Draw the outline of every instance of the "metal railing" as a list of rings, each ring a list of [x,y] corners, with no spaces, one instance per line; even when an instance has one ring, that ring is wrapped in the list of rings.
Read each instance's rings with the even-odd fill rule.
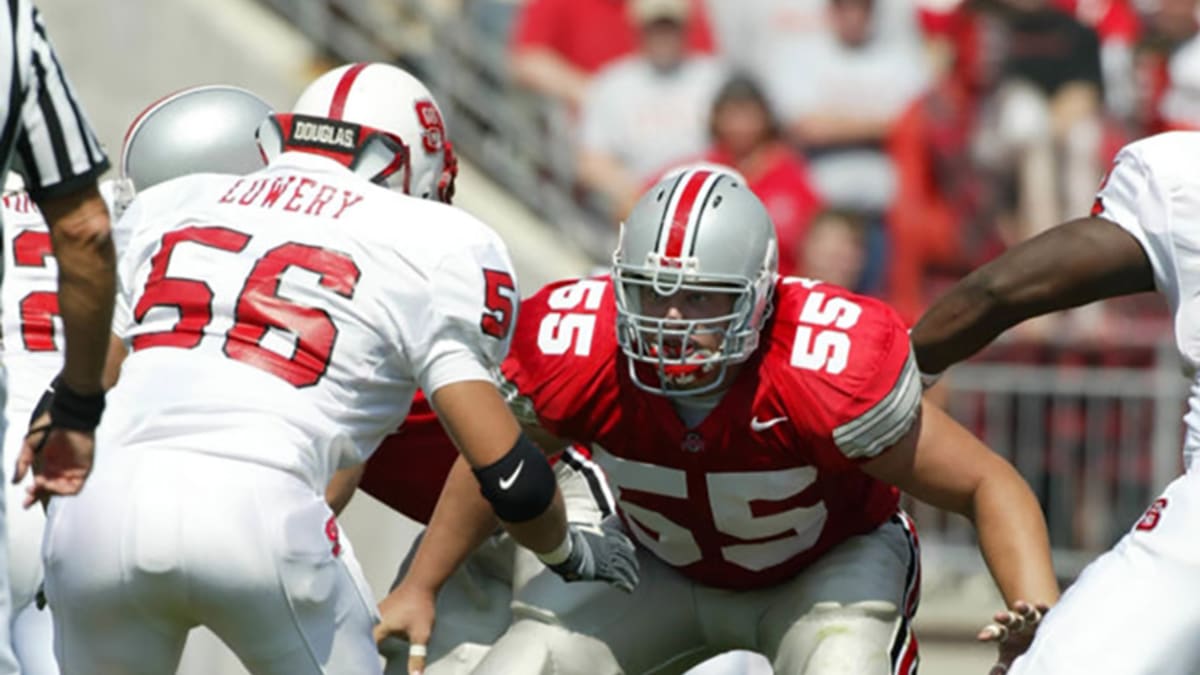
[[[471,7],[503,5],[497,0],[450,2],[432,0],[261,0],[293,23],[312,40],[340,60],[375,60],[402,64],[419,74],[437,95],[457,149],[599,263],[607,261],[615,244],[615,228],[595,209],[589,208],[575,185],[571,128],[565,112],[515,85],[509,76],[507,36],[486,30],[480,22],[472,21]]]
[[[1062,578],[1073,578],[1086,563],[1108,548],[1130,528],[1153,499],[1182,469],[1181,453],[1187,384],[1180,374],[1178,358],[1170,342],[1153,348],[1152,366],[1146,368],[1025,365],[1010,363],[968,363],[953,368],[946,378],[946,407],[950,414],[1000,454],[1009,459],[1030,484],[1041,503],[1049,528],[1056,569]],[[965,573],[982,569],[973,529],[964,519],[915,502],[906,505],[918,523],[924,549],[942,563]]]

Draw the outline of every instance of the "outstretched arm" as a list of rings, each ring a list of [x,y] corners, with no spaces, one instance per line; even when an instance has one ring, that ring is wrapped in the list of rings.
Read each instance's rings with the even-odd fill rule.
[[[978,639],[997,643],[997,660],[992,672],[1002,673],[1030,646],[1042,615],[1058,599],[1059,590],[1052,564],[1046,526],[1036,498],[1015,469],[935,406],[923,402],[921,414],[910,431],[891,449],[861,466],[868,474],[890,483],[932,505],[964,515],[976,526],[980,550],[1008,608],[992,617],[993,622],[978,633]]]
[[[893,485],[934,506],[961,514],[971,520],[977,529],[981,553],[1006,602],[1011,606],[1019,601],[1050,604],[1057,600],[1059,591],[1052,565],[1047,530],[1038,502],[1027,484],[1009,463],[989,449],[940,409],[923,402],[920,416],[906,435],[888,450],[863,464],[862,470],[875,478]]]
[[[1115,296],[1154,290],[1153,270],[1140,244],[1118,225],[1102,218],[1084,218],[1062,224],[1016,246],[964,278],[930,307],[912,330],[911,337],[920,370],[933,375],[979,351],[1007,329],[1029,318]]]

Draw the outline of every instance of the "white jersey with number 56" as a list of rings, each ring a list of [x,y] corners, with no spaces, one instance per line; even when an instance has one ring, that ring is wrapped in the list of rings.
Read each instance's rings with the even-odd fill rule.
[[[334,161],[310,154],[285,153],[260,172],[242,176],[207,174],[178,178],[141,193],[123,217],[131,238],[119,265],[118,332],[131,348],[100,429],[99,441],[125,446],[146,444],[216,454],[273,466],[296,473],[320,491],[334,470],[365,460],[381,439],[401,424],[417,387],[431,394],[450,382],[487,379],[506,352],[518,300],[511,263],[499,236],[467,213],[440,203],[408,197],[367,182]]]

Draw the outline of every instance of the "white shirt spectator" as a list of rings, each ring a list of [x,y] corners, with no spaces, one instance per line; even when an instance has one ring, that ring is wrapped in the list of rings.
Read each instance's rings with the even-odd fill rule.
[[[676,68],[666,71],[657,69],[641,56],[633,56],[619,61],[602,70],[590,85],[582,110],[581,143],[583,149],[613,156],[640,181],[647,182],[654,179],[665,168],[679,161],[699,155],[705,150],[709,142],[708,121],[715,95],[726,77],[726,71],[717,59],[706,57],[692,57],[685,60]]]
[[[843,111],[848,115],[860,114],[877,118],[897,118],[926,88],[930,81],[929,66],[918,44],[897,38],[874,37],[861,47],[848,47],[829,32],[815,36],[806,48],[808,54],[803,63],[783,62],[763,74],[768,92],[781,120],[794,120],[805,115]],[[812,157],[810,166],[818,191],[833,205],[883,211],[890,203],[896,190],[896,176],[890,159],[882,149],[866,147],[839,149]]]
[[[1160,112],[1164,120],[1170,125],[1177,128],[1200,129],[1200,37],[1194,37],[1186,42],[1171,56],[1168,66],[1168,75],[1169,85],[1160,104]]]
[[[749,69],[760,81],[797,79],[796,73],[805,72],[814,57],[819,57],[820,44],[830,33],[828,13],[829,0],[743,0],[735,3],[728,0],[710,0],[710,6],[720,4],[736,8],[736,16],[727,18],[710,9],[723,54],[740,67]],[[874,41],[920,51],[923,39],[913,0],[875,0],[872,21]],[[718,19],[734,22],[739,28],[718,24]],[[738,45],[731,45],[736,38]]]

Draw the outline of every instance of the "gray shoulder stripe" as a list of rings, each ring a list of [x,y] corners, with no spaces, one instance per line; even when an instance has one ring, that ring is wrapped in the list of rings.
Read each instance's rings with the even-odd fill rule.
[[[914,358],[910,349],[909,356],[892,390],[880,401],[867,412],[855,419],[838,426],[833,433],[835,443],[846,457],[853,459],[862,459],[874,457],[899,440],[911,427],[917,415],[921,399],[921,387]]]

